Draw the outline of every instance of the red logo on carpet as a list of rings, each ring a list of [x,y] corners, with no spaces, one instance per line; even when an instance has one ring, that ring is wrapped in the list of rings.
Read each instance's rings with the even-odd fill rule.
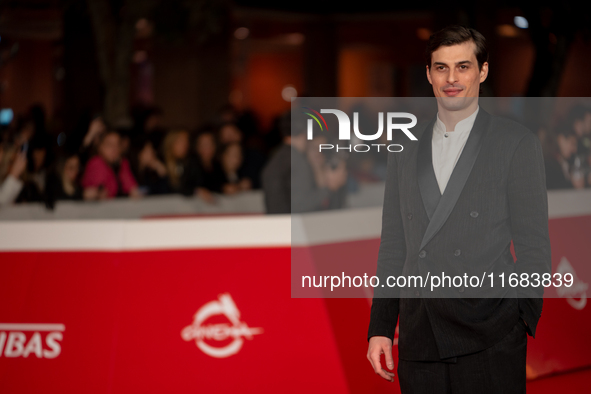
[[[563,256],[557,267],[556,272],[563,276],[568,273],[572,275],[573,279],[573,284],[569,287],[562,286],[557,288],[557,294],[562,297],[566,298],[569,305],[578,310],[582,310],[585,306],[587,302],[587,297],[586,292],[588,288],[588,284],[582,281],[577,275],[573,267],[566,257]]]
[[[242,347],[244,342],[244,338],[251,339],[257,334],[262,334],[263,328],[251,328],[245,323],[240,320],[240,312],[229,293],[219,294],[218,300],[209,302],[202,306],[195,314],[193,323],[182,330],[181,337],[187,341],[195,340],[197,347],[206,354],[212,357],[223,358],[233,355],[239,352]],[[212,317],[221,315],[226,317],[229,323],[203,324]],[[221,346],[215,346],[214,342],[218,342]],[[220,344],[225,342],[229,342],[224,345]]]

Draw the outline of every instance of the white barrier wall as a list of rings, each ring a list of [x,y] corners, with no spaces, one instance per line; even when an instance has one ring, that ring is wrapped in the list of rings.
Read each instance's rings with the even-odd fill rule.
[[[128,198],[118,198],[110,200],[97,202],[87,202],[63,201],[57,202],[54,211],[46,209],[44,205],[39,203],[19,204],[0,208],[0,221],[37,220],[103,219],[136,219],[148,217],[230,214],[265,214],[264,197],[262,191],[250,191],[234,196],[217,195],[215,203],[208,203],[196,197],[186,197],[179,195],[149,196],[139,200],[132,200]],[[581,190],[552,190],[548,192],[550,218],[586,215],[591,213],[591,188]],[[383,183],[361,185],[357,192],[349,194],[346,201],[346,208],[369,208],[378,209],[381,216],[384,187]],[[321,221],[317,224],[322,225]]]

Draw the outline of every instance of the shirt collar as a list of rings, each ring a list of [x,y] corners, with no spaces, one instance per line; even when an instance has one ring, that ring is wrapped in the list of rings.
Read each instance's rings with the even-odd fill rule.
[[[474,123],[479,110],[479,105],[476,109],[472,114],[466,118],[462,120],[457,123],[453,132],[456,135],[461,133],[468,132],[472,129]],[[441,121],[438,113],[437,115],[436,122],[434,126],[434,131],[439,134],[445,134],[446,130],[445,124]]]

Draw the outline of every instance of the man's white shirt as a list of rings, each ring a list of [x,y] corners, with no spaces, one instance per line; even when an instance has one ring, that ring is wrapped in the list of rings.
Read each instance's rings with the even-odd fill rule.
[[[479,110],[479,106],[471,115],[457,123],[454,131],[446,131],[446,127],[437,114],[437,119],[433,127],[432,142],[432,157],[434,172],[442,195],[454,168],[461,154],[470,133]]]

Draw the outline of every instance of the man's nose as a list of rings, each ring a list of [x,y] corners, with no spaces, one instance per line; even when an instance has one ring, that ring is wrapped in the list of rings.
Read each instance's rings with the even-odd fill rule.
[[[450,69],[447,76],[447,80],[448,84],[452,84],[456,82],[457,80],[456,74],[453,68],[450,68]]]

